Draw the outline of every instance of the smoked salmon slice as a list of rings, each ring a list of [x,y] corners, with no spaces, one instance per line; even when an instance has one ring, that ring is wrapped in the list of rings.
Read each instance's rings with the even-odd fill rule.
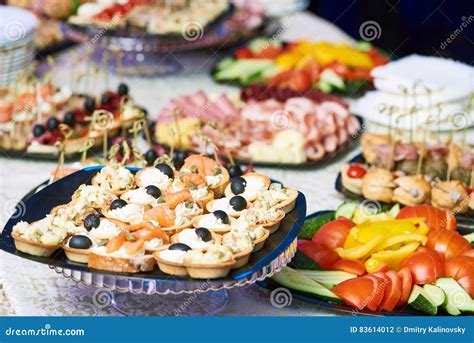
[[[164,204],[161,204],[149,210],[145,213],[145,216],[150,219],[153,220],[157,221],[160,226],[165,227],[170,227],[175,225],[175,216],[174,211]]]
[[[169,208],[174,209],[181,203],[187,200],[192,199],[191,193],[186,189],[177,192],[165,194],[164,198],[166,203],[169,207]]]

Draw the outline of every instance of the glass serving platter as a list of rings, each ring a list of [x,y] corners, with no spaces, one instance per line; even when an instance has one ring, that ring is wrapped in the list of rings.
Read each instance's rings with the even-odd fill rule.
[[[29,222],[41,219],[50,212],[53,207],[68,202],[76,189],[83,183],[90,184],[91,179],[102,167],[97,166],[84,169],[65,177],[50,185],[45,186],[46,182],[38,186],[39,191],[33,190],[17,205],[16,210],[7,223],[0,237],[0,249],[16,256],[47,265],[52,269],[63,276],[85,284],[118,292],[129,292],[137,294],[146,294],[175,295],[185,293],[198,293],[223,290],[251,284],[270,276],[285,266],[292,258],[296,250],[296,237],[302,226],[306,215],[306,202],[303,193],[298,193],[295,209],[289,213],[282,221],[279,230],[270,236],[261,250],[252,254],[248,264],[231,272],[226,278],[211,280],[198,280],[187,277],[177,277],[164,274],[156,267],[152,272],[135,274],[119,273],[90,269],[87,265],[76,263],[68,260],[61,249],[57,250],[51,257],[38,257],[22,253],[16,250],[11,233],[13,226],[18,222],[22,220]],[[140,168],[130,168],[135,173]]]

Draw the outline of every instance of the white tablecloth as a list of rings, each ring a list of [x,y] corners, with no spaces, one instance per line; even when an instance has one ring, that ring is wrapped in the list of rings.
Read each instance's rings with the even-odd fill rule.
[[[119,315],[120,313],[110,307],[97,307],[92,304],[91,297],[95,289],[84,285],[80,285],[57,274],[46,266],[0,252],[0,315],[11,313],[19,315]],[[156,113],[170,97],[203,89],[209,92],[218,92],[232,88],[213,83],[208,74],[208,69],[203,68],[196,72],[163,78],[146,79],[142,78],[129,78],[124,80],[130,85],[132,96],[147,108],[152,115]],[[306,195],[308,213],[319,210],[335,208],[343,199],[334,189],[334,180],[340,164],[333,161],[327,161],[327,166],[314,170],[299,171],[280,169],[261,169],[274,179],[282,181],[286,186],[297,188]],[[10,215],[13,207],[29,190],[48,178],[55,163],[2,158],[0,160],[0,177],[1,187],[0,198],[2,227]],[[221,314],[228,315],[324,315],[333,313],[294,300],[290,306],[279,308],[272,306],[269,292],[257,286],[251,286],[229,291],[229,305]],[[346,41],[351,39],[333,25],[315,16],[304,13],[286,17],[283,21],[282,39],[308,38],[313,40]],[[56,76],[57,84],[68,84],[68,69],[63,66],[71,60],[71,50],[60,55],[58,59],[59,71]],[[105,87],[103,79],[98,79],[97,90]],[[116,78],[111,76],[110,85],[118,84]]]

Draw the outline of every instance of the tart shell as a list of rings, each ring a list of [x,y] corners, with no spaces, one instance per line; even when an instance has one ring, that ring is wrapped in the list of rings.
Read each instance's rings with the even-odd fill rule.
[[[162,272],[170,275],[181,276],[187,276],[188,272],[184,264],[172,262],[163,259],[159,257],[159,253],[154,253],[153,256],[159,268]]]
[[[39,242],[35,242],[21,237],[16,233],[12,231],[12,237],[14,240],[16,249],[21,252],[31,255],[36,256],[48,257],[52,255],[57,249],[61,247],[61,245],[56,245],[44,244]]]
[[[254,177],[258,178],[262,180],[266,190],[270,185],[271,181],[270,178],[262,174],[251,172],[253,173],[248,173],[241,176],[245,179]],[[232,192],[230,182],[225,189],[225,193],[224,191],[226,197],[231,197],[235,195]],[[245,197],[248,202],[254,201],[257,197],[257,195],[256,195],[252,197]]]
[[[186,269],[189,274],[192,278],[199,279],[213,279],[226,277],[237,261],[233,260],[228,262],[216,264],[185,264]]]
[[[63,249],[68,259],[74,262],[87,264],[89,260],[89,255],[90,249],[80,249],[72,248],[66,245],[63,245]]]
[[[260,238],[256,240],[253,241],[254,245],[252,252],[256,252],[262,249],[264,245],[270,234],[269,230],[265,229],[265,234]]]
[[[225,168],[221,166],[222,173],[224,177],[222,181],[218,184],[214,186],[209,186],[209,189],[214,193],[214,197],[216,198],[220,198],[224,195],[226,188],[230,183],[230,176],[226,168]]]

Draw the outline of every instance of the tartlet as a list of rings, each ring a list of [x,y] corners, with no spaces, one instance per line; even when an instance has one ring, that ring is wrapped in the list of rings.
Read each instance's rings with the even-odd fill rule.
[[[14,240],[15,246],[17,250],[30,255],[37,256],[46,257],[50,257],[55,251],[61,247],[61,244],[46,244],[39,242],[37,242],[23,238],[18,234],[12,231],[12,237]]]
[[[200,251],[192,250],[187,252],[184,258],[184,265],[188,273],[192,278],[199,279],[213,279],[226,277],[236,262],[235,258],[229,248],[222,246],[215,245]]]
[[[197,229],[185,229],[173,235],[170,239],[171,243],[182,243],[187,245],[193,249],[203,249],[209,245],[214,244],[220,244],[223,238],[218,234],[210,230],[210,234],[212,238],[208,241],[205,241],[200,237],[196,234],[197,239],[196,240],[196,244],[186,237],[179,237],[185,233],[193,231],[196,232]]]
[[[146,255],[135,257],[118,257],[107,255],[98,254],[91,250],[88,257],[88,266],[93,269],[110,271],[112,272],[127,273],[131,273],[148,272],[153,270],[155,264],[155,260],[152,255]]]
[[[155,252],[153,255],[160,270],[165,273],[170,275],[179,276],[188,276],[188,271],[184,264],[184,258],[186,254],[186,251],[178,250],[171,250],[167,249],[169,250],[164,250],[159,252]],[[167,257],[166,259],[165,254]]]
[[[258,193],[262,191],[267,189],[270,185],[271,181],[268,177],[262,174],[256,173],[248,173],[240,177],[246,181],[243,192],[234,193],[232,189],[233,187],[233,183],[237,183],[240,178],[237,178],[227,185],[224,193],[226,197],[231,197],[235,195],[240,195],[247,199],[247,200],[251,202],[257,199]]]
[[[211,223],[203,222],[203,219],[208,218],[215,218],[213,213],[203,214],[205,215],[196,216],[192,221],[192,226],[196,228],[203,227],[204,227],[216,233],[225,233],[231,230],[231,226],[232,224],[236,219],[229,217],[229,224],[224,223],[217,220],[215,222]]]

